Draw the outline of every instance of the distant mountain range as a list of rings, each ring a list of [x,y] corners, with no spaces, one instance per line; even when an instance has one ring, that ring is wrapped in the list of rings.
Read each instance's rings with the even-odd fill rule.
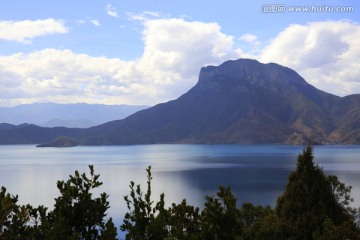
[[[45,127],[58,127],[81,128],[87,128],[114,120],[122,119],[142,109],[148,108],[148,106],[117,105],[89,104],[82,103],[80,104],[66,104],[44,103],[37,103],[35,104],[26,104],[13,107],[0,107],[0,123],[8,123],[16,125],[27,123]]]
[[[40,146],[112,145],[133,144],[179,143],[218,144],[303,144],[309,141],[320,144],[360,144],[360,95],[352,95],[344,97],[339,97],[319,90],[306,82],[301,76],[291,69],[273,63],[263,64],[255,60],[245,59],[240,59],[233,61],[228,61],[218,66],[209,66],[201,69],[198,82],[193,88],[177,99],[135,113],[122,120],[113,121],[97,126],[85,129],[53,128],[43,128],[32,125],[11,126],[7,125],[0,126],[0,144],[37,143],[44,143]]]

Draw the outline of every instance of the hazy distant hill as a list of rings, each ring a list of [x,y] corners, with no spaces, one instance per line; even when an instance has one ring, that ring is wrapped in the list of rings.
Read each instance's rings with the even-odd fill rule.
[[[336,143],[341,144],[360,143],[360,95],[353,95],[345,97],[339,97],[319,90],[309,84],[293,70],[273,63],[269,64],[263,64],[254,60],[241,59],[234,61],[228,61],[219,66],[210,66],[201,69],[198,83],[186,93],[177,99],[135,113],[124,119],[110,122],[86,129],[46,129],[42,128],[36,129],[32,126],[24,126],[20,128],[0,129],[0,143],[24,141],[35,143],[54,140],[56,135],[61,137],[46,146],[99,145],[173,143],[241,144],[262,144],[269,143],[304,144],[308,139],[323,144]],[[35,134],[37,138],[32,137],[31,132]]]
[[[67,120],[57,119],[53,119],[41,124],[39,124],[39,126],[46,127],[58,127],[60,126],[70,128],[87,128],[98,125],[100,124],[89,120],[83,119],[71,119]]]
[[[101,124],[110,121],[124,118],[140,110],[147,108],[147,106],[116,105],[88,104],[83,103],[81,104],[66,104],[44,103],[39,103],[35,104],[30,104],[20,105],[13,107],[0,107],[0,123],[8,123],[18,125],[18,124],[27,123],[35,124],[40,126],[49,127],[56,127],[60,126],[69,127],[78,127],[85,128]]]

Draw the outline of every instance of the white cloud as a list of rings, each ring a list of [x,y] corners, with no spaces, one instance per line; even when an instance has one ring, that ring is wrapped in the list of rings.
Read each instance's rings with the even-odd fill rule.
[[[127,71],[131,63],[127,63],[118,59],[110,59],[102,57],[93,57],[83,54],[76,54],[69,50],[44,49],[39,51],[28,54],[16,54],[9,56],[4,56],[0,57],[0,76],[7,75],[16,81],[13,82],[0,80],[1,91],[5,93],[10,92],[8,100],[2,96],[2,102],[16,102],[20,103],[27,102],[29,98],[33,101],[77,102],[107,102],[116,97],[116,93],[121,97],[122,93],[127,91],[130,87],[121,83],[115,76],[120,71]],[[114,89],[113,85],[119,86],[124,85],[122,89]],[[138,93],[134,92],[132,97],[137,97]],[[126,100],[127,95],[123,98]]]
[[[257,41],[257,36],[252,34],[245,34],[241,36],[240,39],[241,40],[246,41],[244,42],[252,43]]]
[[[115,17],[119,17],[119,16],[115,7],[114,7],[110,4],[108,4],[105,9],[106,9],[106,13],[110,16]]]
[[[157,18],[162,17],[163,14],[159,12],[146,11],[143,13],[149,16],[156,17]]]
[[[194,77],[197,77],[200,67],[210,64],[218,64],[230,58],[236,58],[236,54],[233,49],[233,37],[222,33],[220,27],[217,23],[189,22],[182,19],[162,19],[146,21],[143,35],[145,47],[143,56],[138,63],[145,69],[157,69],[161,70],[161,75],[154,81],[166,84],[174,84],[179,81],[178,87],[173,89],[178,91],[183,92],[190,88],[195,82]]]
[[[243,34],[243,35],[239,37],[239,40],[246,42],[250,47],[250,49],[246,52],[243,51],[243,49],[238,49],[237,51],[240,56],[243,56],[247,58],[257,58],[262,49],[261,48],[262,44],[261,41],[259,41],[257,36],[253,34]]]
[[[31,40],[36,37],[43,36],[51,34],[60,33],[67,33],[68,31],[63,22],[63,21],[50,18],[43,20],[37,20],[33,21],[29,20],[19,21],[0,21],[0,39],[10,41],[14,41],[26,44],[31,44]]]
[[[156,12],[147,11],[140,13],[134,13],[128,12],[127,15],[128,16],[130,20],[139,21],[143,22],[146,21],[157,19],[161,18],[166,19],[166,16],[160,12]]]
[[[124,61],[115,58],[95,57],[83,54],[78,54],[68,50],[45,49],[27,54],[20,53],[9,56],[0,56],[0,89],[2,93],[0,99],[0,105],[34,102],[81,102],[114,104],[118,103],[139,104],[154,104],[176,98],[189,89],[196,83],[200,68],[207,64],[218,64],[230,58],[237,58],[237,52],[233,48],[233,37],[222,33],[219,25],[215,23],[189,22],[182,19],[157,19],[144,21],[143,39],[145,46],[143,55],[139,59],[132,61]]]
[[[360,93],[360,24],[348,21],[326,21],[324,22],[314,22],[303,25],[291,25],[276,36],[268,46],[263,51],[259,59],[265,62],[275,62],[292,68],[300,73],[306,80],[320,89],[338,95],[345,95],[355,93]]]
[[[94,19],[90,20],[78,20],[75,22],[79,25],[87,24],[89,23],[96,27],[102,26],[101,25],[101,24],[98,20]]]
[[[94,20],[89,21],[93,24],[93,25],[97,27],[101,26],[101,25],[99,21],[94,19]]]
[[[275,62],[291,67],[302,75],[305,79],[319,88],[337,94],[360,93],[360,27],[358,23],[344,21],[311,23],[304,25],[291,25],[276,36],[268,45],[261,49],[257,45],[258,50],[245,52],[241,49],[234,49],[234,37],[223,33],[219,24],[185,20],[176,18],[141,19],[144,29],[142,33],[144,44],[144,51],[141,57],[132,61],[125,61],[115,58],[95,57],[66,50],[45,49],[27,54],[20,53],[8,56],[0,56],[0,105],[9,105],[34,102],[58,102],[62,103],[79,102],[117,104],[123,103],[132,104],[154,104],[176,98],[188,90],[196,83],[200,68],[205,65],[217,65],[227,60],[241,57],[256,58],[263,62]],[[244,34],[242,38],[251,42],[258,42],[258,37]]]

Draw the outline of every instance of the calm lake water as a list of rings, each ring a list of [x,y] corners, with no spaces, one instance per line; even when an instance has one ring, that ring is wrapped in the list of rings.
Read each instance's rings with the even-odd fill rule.
[[[257,204],[274,206],[278,195],[283,192],[289,173],[295,169],[297,155],[302,151],[302,147],[296,146],[270,145],[150,145],[128,146],[82,147],[68,148],[37,148],[32,145],[17,145],[15,146],[0,146],[0,186],[5,186],[10,193],[19,195],[20,203],[25,204],[53,206],[55,197],[60,196],[56,187],[56,180],[67,180],[69,174],[73,174],[75,170],[88,173],[88,165],[92,164],[95,168],[95,173],[101,174],[100,179],[104,184],[95,194],[102,192],[108,193],[111,207],[109,213],[115,220],[117,227],[121,224],[127,206],[122,198],[129,193],[128,183],[132,180],[146,188],[146,167],[151,165],[153,174],[153,194],[154,200],[158,200],[160,193],[165,192],[165,204],[178,203],[185,197],[189,203],[202,208],[205,195],[215,195],[220,185],[231,185],[233,192],[238,198],[239,204],[247,201]],[[352,195],[355,199],[354,206],[360,206],[360,146],[316,146],[314,150],[315,160],[324,170],[328,174],[333,174],[338,176],[340,180],[353,187]]]

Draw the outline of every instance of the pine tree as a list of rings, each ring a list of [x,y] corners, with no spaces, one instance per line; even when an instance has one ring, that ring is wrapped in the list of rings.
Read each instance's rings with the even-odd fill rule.
[[[325,221],[330,221],[336,226],[342,225],[346,222],[353,222],[352,217],[347,207],[348,202],[339,201],[339,197],[348,194],[343,192],[336,192],[342,188],[334,188],[334,179],[326,176],[323,171],[313,160],[313,150],[311,146],[307,146],[298,157],[296,171],[290,174],[288,183],[283,194],[278,198],[276,208],[276,214],[280,219],[284,226],[282,230],[287,239],[300,239],[302,240],[313,239],[313,235],[316,231],[321,234],[324,230],[324,225]]]

